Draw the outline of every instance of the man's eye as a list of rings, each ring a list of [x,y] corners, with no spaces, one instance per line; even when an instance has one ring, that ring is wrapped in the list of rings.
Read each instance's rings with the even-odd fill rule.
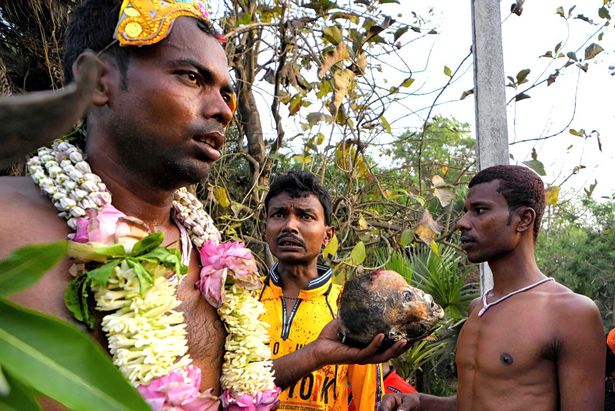
[[[484,214],[487,210],[488,209],[482,208],[478,208],[475,210],[476,214]]]
[[[193,84],[198,84],[200,80],[198,73],[192,72],[184,72],[180,73],[181,77],[185,79],[186,82]]]
[[[303,216],[302,214],[302,218],[306,220],[310,220],[314,218],[312,216],[308,214],[304,214]]]

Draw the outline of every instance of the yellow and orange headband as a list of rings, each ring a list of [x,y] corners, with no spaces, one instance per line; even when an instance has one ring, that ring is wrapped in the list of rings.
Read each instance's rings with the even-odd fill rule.
[[[615,328],[614,328],[608,333],[607,338],[607,344],[613,353],[615,354]]]
[[[209,22],[210,18],[204,1],[198,0],[124,0],[121,7],[119,20],[115,30],[115,37],[119,42],[120,46],[139,46],[156,44],[168,36],[175,20],[181,16],[187,16]]]

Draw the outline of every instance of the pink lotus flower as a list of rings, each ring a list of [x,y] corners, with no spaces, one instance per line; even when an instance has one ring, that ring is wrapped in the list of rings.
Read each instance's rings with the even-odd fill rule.
[[[218,409],[219,402],[210,389],[202,393],[199,391],[201,382],[201,370],[197,367],[190,365],[183,372],[173,371],[167,375],[154,380],[147,385],[142,385],[138,387],[139,391],[154,411],[203,411],[210,410],[214,411]]]
[[[199,280],[196,284],[204,297],[211,305],[217,308],[221,305],[224,298],[224,286],[228,274],[239,285],[250,290],[258,289],[260,286],[259,277],[256,264],[253,256],[250,250],[244,247],[243,243],[237,242],[229,242],[217,244],[211,241],[207,241],[199,250],[202,267]]]
[[[255,395],[244,394],[237,396],[228,389],[224,390],[224,391],[220,398],[224,410],[233,411],[268,411],[274,409],[279,403],[278,398],[280,391],[280,387],[275,387],[274,389],[263,392],[260,392]]]
[[[82,243],[91,242],[109,245],[120,243],[124,246],[127,251],[130,251],[135,243],[149,234],[148,230],[144,223],[137,219],[126,215],[111,205],[104,205],[100,210],[92,209],[87,210],[88,216],[77,220],[77,228],[75,234],[69,236],[73,241]]]

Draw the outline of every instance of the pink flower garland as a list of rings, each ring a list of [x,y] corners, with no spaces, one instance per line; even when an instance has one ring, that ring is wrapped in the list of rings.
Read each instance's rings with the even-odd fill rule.
[[[173,371],[167,375],[156,379],[145,386],[142,385],[138,387],[139,391],[154,411],[196,411],[217,410],[219,402],[210,389],[204,392],[200,393],[201,375],[201,371],[197,366],[189,365],[183,372]]]
[[[225,296],[224,288],[229,270],[235,283],[248,290],[254,290],[260,288],[260,282],[256,264],[253,256],[250,250],[244,247],[243,243],[237,242],[229,242],[217,244],[212,241],[207,241],[199,250],[201,265],[200,279],[196,284],[205,299],[214,307],[219,308]]]

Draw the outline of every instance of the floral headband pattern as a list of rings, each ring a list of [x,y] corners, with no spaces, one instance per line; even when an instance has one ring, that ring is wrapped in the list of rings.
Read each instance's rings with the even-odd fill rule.
[[[210,17],[204,2],[200,0],[124,0],[121,6],[119,20],[115,32],[115,37],[122,47],[127,46],[139,46],[156,44],[168,36],[175,20],[181,16],[187,16],[206,21],[210,21]]]

